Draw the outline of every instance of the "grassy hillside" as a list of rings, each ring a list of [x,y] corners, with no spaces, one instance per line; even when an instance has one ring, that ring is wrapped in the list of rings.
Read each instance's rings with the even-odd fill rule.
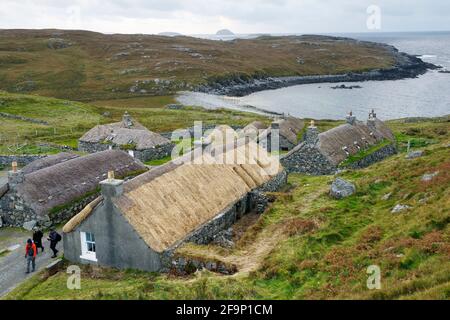
[[[43,30],[0,30],[0,90],[19,93],[34,93],[47,96],[76,100],[104,100],[108,99],[152,95],[165,95],[219,78],[229,77],[238,74],[243,76],[266,75],[277,76],[323,74],[330,74],[390,67],[394,62],[392,54],[382,46],[349,40],[338,40],[333,38],[316,36],[286,37],[263,37],[251,40],[216,41],[185,37],[169,37],[146,35],[108,35],[85,31]]]
[[[335,299],[339,298],[376,299],[450,299],[450,150],[449,117],[415,122],[393,121],[389,123],[399,140],[401,153],[366,169],[346,171],[338,175],[357,184],[357,194],[342,200],[334,200],[328,196],[332,176],[315,177],[295,174],[289,176],[290,189],[277,195],[277,200],[261,217],[248,217],[235,227],[243,232],[234,249],[225,249],[212,246],[187,245],[179,250],[185,254],[205,259],[209,257],[237,265],[238,271],[234,276],[222,276],[206,271],[183,277],[88,267],[82,267],[81,290],[71,291],[66,288],[67,274],[63,271],[51,277],[38,274],[8,295],[8,299],[216,299]],[[368,290],[366,286],[368,265],[378,265],[381,269],[381,290]],[[405,159],[405,143],[409,139],[413,148],[419,147],[426,151],[423,157],[410,160]],[[410,209],[397,213],[390,213],[396,204],[409,205]],[[431,181],[422,181],[422,175],[438,172]]]
[[[0,91],[0,113],[22,117],[22,119],[11,119],[0,115],[0,154],[23,154],[52,153],[59,152],[58,146],[67,145],[76,148],[78,138],[95,125],[120,121],[125,110],[150,130],[158,132],[166,132],[182,128],[193,126],[194,121],[202,121],[206,124],[224,124],[245,125],[255,120],[269,121],[265,117],[250,113],[224,110],[207,110],[199,108],[185,108],[181,110],[173,110],[165,109],[164,104],[172,102],[171,96],[141,98],[137,99],[105,101],[96,105],[31,95],[13,94]],[[31,122],[38,119],[39,123]]]

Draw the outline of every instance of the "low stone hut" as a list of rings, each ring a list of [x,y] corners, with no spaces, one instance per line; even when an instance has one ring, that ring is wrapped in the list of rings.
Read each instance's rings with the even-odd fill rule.
[[[261,212],[268,203],[264,192],[277,190],[286,183],[287,175],[276,158],[272,157],[254,142],[244,143],[240,140],[232,149],[221,146],[213,152],[205,152],[196,157],[196,152],[203,151],[208,147],[201,145],[187,155],[155,168],[146,173],[126,182],[115,179],[108,179],[101,182],[102,195],[90,204],[64,226],[63,231],[65,258],[73,262],[103,265],[112,267],[139,269],[149,271],[167,271],[172,267],[174,250],[185,242],[204,244],[209,243],[219,232],[228,228],[240,217],[248,212],[255,210]],[[224,157],[236,161],[223,163],[216,160]]]
[[[166,138],[157,133],[150,131],[138,122],[133,119],[126,111],[121,122],[103,125],[98,125],[90,130],[79,139],[79,150],[86,152],[93,153],[106,150],[117,149],[123,150],[133,157],[143,162],[163,158],[170,155],[174,145]]]
[[[376,118],[376,115],[372,110],[366,123],[359,121],[351,113],[346,117],[347,123],[322,133],[319,132],[313,121],[304,134],[304,141],[281,158],[281,162],[288,172],[295,172],[306,173],[315,175],[330,174],[334,173],[341,164],[351,168],[361,168],[383,159],[397,152],[394,135],[390,129],[380,120]]]
[[[25,167],[19,171],[15,165],[8,175],[8,183],[1,188],[0,193],[0,215],[5,225],[21,227],[30,221],[42,226],[47,227],[66,221],[97,196],[99,192],[98,187],[99,182],[105,179],[108,171],[115,170],[119,176],[124,177],[132,176],[146,171],[145,165],[122,151],[116,150],[110,150],[81,157],[71,154],[63,154],[42,159]]]
[[[292,117],[286,117],[286,118],[272,122],[269,128],[268,128],[261,133],[258,138],[269,151],[271,151],[272,145],[272,130],[277,129],[279,133],[279,149],[283,151],[287,151],[291,150],[298,145],[299,141],[299,136],[302,131],[304,127],[304,121],[300,119]]]

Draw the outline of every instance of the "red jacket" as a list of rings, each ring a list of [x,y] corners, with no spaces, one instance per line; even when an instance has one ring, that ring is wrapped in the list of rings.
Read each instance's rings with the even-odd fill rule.
[[[36,257],[37,251],[36,246],[33,242],[31,245],[31,247],[33,250],[33,257]],[[28,256],[28,251],[30,247],[30,246],[28,243],[26,246],[26,256]]]

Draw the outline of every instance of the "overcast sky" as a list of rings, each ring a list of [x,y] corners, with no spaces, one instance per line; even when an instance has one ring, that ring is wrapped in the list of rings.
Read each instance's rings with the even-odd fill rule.
[[[54,0],[0,0],[0,28],[43,28],[82,29],[110,33],[156,33],[169,31],[187,34],[210,34],[226,27],[236,33],[319,33],[385,31],[419,31],[450,30],[450,0],[234,0],[78,0],[74,1]],[[381,11],[381,19],[373,23],[376,12],[371,9],[369,15],[366,10],[372,5],[377,5]],[[368,17],[372,27],[380,25],[381,29],[370,30],[367,26]]]

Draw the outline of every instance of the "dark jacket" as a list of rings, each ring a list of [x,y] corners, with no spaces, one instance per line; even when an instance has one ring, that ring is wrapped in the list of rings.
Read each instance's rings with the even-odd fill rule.
[[[42,242],[43,235],[42,231],[39,230],[33,233],[33,242],[37,244],[41,244]]]

